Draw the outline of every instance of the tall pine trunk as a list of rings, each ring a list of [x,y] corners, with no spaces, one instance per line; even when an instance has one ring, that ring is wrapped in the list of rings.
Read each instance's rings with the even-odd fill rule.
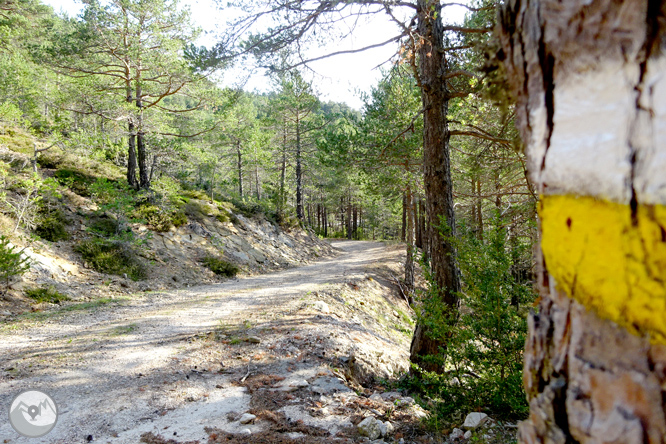
[[[302,173],[301,150],[301,134],[300,121],[298,115],[295,122],[296,138],[296,208],[297,216],[300,221],[304,220],[303,196],[302,185]]]
[[[663,54],[666,17],[664,2],[643,0],[574,2],[550,0],[509,0],[500,14],[501,60],[516,103],[518,126],[525,144],[530,177],[541,196],[539,207],[541,236],[538,281],[541,296],[537,312],[529,316],[523,380],[530,406],[530,417],[519,425],[519,441],[526,443],[663,443],[666,431],[666,213],[666,58]]]
[[[444,47],[444,34],[439,0],[417,0],[418,33],[424,39],[419,51],[419,78],[421,83],[424,114],[424,178],[428,224],[428,237],[430,241],[431,267],[434,280],[430,293],[427,297],[436,298],[436,303],[442,304],[450,322],[454,322],[458,314],[460,282],[455,260],[455,250],[450,238],[455,235],[455,225],[449,153],[449,132],[447,116],[449,95],[444,77],[447,70]],[[446,338],[435,338],[423,322],[418,322],[413,338],[410,351],[410,360],[429,371],[441,371],[440,366],[424,360],[424,356],[441,354],[446,345]]]
[[[415,217],[414,216],[414,202],[410,185],[408,185],[405,191],[406,201],[408,205],[407,210],[406,244],[405,278],[404,282],[407,289],[410,294],[413,292],[414,288],[414,224]]]

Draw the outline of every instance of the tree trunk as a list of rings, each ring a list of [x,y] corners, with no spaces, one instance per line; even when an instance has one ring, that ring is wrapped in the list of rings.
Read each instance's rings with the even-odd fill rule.
[[[408,185],[405,191],[406,201],[408,205],[407,210],[406,244],[405,278],[404,284],[408,292],[411,294],[414,289],[414,263],[413,259],[414,253],[414,207],[413,203],[414,201],[411,192],[411,187]]]
[[[354,240],[358,240],[358,207],[355,205],[353,205],[353,219],[352,230],[353,236],[352,236]]]
[[[128,123],[128,148],[127,171],[127,179],[129,186],[136,190],[138,188],[138,184],[136,176],[137,163],[136,154],[136,136],[134,123],[130,116]],[[133,103],[130,67],[128,60],[126,60],[124,76],[126,95],[126,103]],[[124,38],[125,46],[129,45],[128,44],[126,35]]]
[[[138,189],[139,186],[136,175],[137,164],[136,151],[136,137],[135,128],[134,124],[130,121],[128,125],[128,148],[127,171],[127,180],[131,188]]]
[[[302,176],[301,153],[301,132],[300,123],[297,116],[295,124],[296,124],[295,130],[296,128],[296,208],[297,216],[300,221],[304,220],[303,198],[302,191]]]
[[[352,230],[352,214],[351,201],[351,197],[348,197],[348,199],[346,205],[346,222],[347,239],[351,241],[353,233]]]
[[[402,210],[402,216],[401,237],[401,241],[404,242],[406,241],[406,237],[407,217],[407,198],[405,193],[403,193]]]
[[[136,105],[138,109],[137,120],[136,147],[137,147],[137,157],[139,173],[139,187],[143,189],[148,189],[150,186],[150,182],[147,164],[147,158],[145,142],[145,133],[143,127],[143,107],[142,98],[141,75],[142,70],[140,61],[137,68],[137,73],[135,81]]]
[[[520,443],[662,443],[666,434],[665,403],[666,397],[666,188],[666,76],[666,58],[662,54],[666,18],[664,2],[642,0],[577,2],[509,0],[500,13],[500,60],[505,64],[506,78],[517,101],[518,126],[525,144],[530,177],[542,197],[539,203],[541,237],[538,280],[541,296],[537,313],[529,315],[523,379],[530,406],[530,417],[518,427]]]
[[[323,226],[324,234],[323,232],[324,237],[327,237],[328,235],[328,217],[327,208],[328,207],[324,206],[323,211]]]
[[[239,184],[239,194],[241,201],[243,198],[243,181],[242,160],[242,156],[241,145],[240,141],[236,141],[237,161],[237,168]],[[250,194],[251,192],[251,181],[250,183]]]
[[[460,289],[460,282],[455,260],[455,249],[449,238],[455,236],[455,227],[453,199],[449,154],[449,133],[447,115],[449,95],[446,84],[442,77],[446,71],[446,64],[444,46],[444,34],[441,13],[441,6],[439,0],[417,0],[418,33],[425,39],[419,50],[419,75],[421,84],[424,113],[424,178],[431,259],[430,263],[434,281],[427,297],[436,299],[444,308],[453,323],[457,318],[459,302],[457,295]],[[413,338],[410,351],[410,360],[428,371],[441,371],[441,367],[437,364],[425,362],[423,358],[428,355],[438,355],[445,346],[445,338],[433,338],[423,322],[418,322]]]
[[[421,209],[420,204],[420,200],[415,197],[413,199],[414,225],[415,233],[415,245],[418,249],[423,247],[422,241],[423,235],[421,228],[421,224],[419,223],[420,217],[420,211]]]

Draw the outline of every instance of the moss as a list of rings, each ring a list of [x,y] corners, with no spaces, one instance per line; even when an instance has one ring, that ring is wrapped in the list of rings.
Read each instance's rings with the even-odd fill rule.
[[[217,275],[229,277],[233,277],[239,272],[239,268],[235,264],[228,262],[216,257],[208,256],[202,260],[203,265],[207,267]]]
[[[97,271],[108,274],[121,275],[125,274],[133,280],[138,280],[146,278],[146,269],[129,246],[121,242],[112,241],[100,239],[93,239],[81,242],[74,248],[91,267]]]
[[[200,200],[192,199],[187,203],[183,206],[183,210],[186,215],[198,220],[202,220],[210,216],[218,217],[219,211],[216,207],[209,204]]]
[[[57,292],[53,286],[44,286],[46,287],[41,287],[30,289],[25,292],[26,296],[31,298],[39,302],[47,302],[51,303],[60,304],[61,302],[71,300],[68,296],[61,293]]]
[[[43,239],[53,242],[69,239],[70,235],[65,228],[67,221],[61,210],[55,210],[41,215],[41,219],[34,232]]]
[[[182,196],[187,197],[185,198],[204,200],[210,200],[210,196],[207,195],[204,191],[200,190],[188,190],[182,192]]]
[[[216,217],[216,218],[219,222],[226,223],[230,221],[230,214],[225,211],[221,211]]]

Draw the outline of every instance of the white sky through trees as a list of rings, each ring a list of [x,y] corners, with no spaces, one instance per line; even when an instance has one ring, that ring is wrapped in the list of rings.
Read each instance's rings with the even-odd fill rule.
[[[398,48],[396,44],[388,45],[354,54],[339,55],[309,64],[310,69],[304,70],[304,78],[312,80],[314,89],[324,101],[344,102],[353,108],[361,110],[362,104],[360,92],[369,93],[372,86],[376,84],[381,76],[379,65],[387,69]],[[384,41],[400,32],[396,24],[391,22],[385,14],[376,14],[359,22],[350,36],[342,41],[331,42],[324,47],[313,49],[310,55],[314,57],[335,51],[357,49]],[[220,11],[213,0],[181,0],[181,4],[190,6],[192,14],[192,21],[203,29],[204,33],[196,44],[210,46],[216,41],[215,34],[221,30],[229,19],[228,12]],[[224,73],[223,84],[230,86],[242,79],[247,79],[244,89],[251,91],[265,92],[271,90],[273,85],[263,70],[249,69],[239,66]],[[77,16],[83,5],[75,0],[41,0],[58,12],[63,11],[70,16]],[[446,8],[445,23],[462,23],[466,11],[463,7],[450,6]],[[464,0],[460,3],[469,3]]]

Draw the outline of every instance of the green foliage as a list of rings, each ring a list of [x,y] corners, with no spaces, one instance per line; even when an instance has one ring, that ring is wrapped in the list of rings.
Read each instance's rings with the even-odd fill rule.
[[[111,238],[117,236],[120,229],[120,225],[118,221],[114,219],[106,217],[101,217],[97,218],[94,218],[89,225],[89,229],[94,233],[102,236],[107,238]]]
[[[97,271],[108,274],[121,275],[125,274],[133,280],[140,280],[145,278],[147,274],[145,267],[137,257],[135,253],[127,243],[102,239],[93,239],[80,242],[74,248],[91,267]]]
[[[35,233],[43,239],[53,242],[70,239],[70,235],[65,228],[67,221],[63,213],[60,209],[55,209],[51,210],[44,210],[40,216],[40,221],[35,229]]]
[[[522,248],[507,241],[508,235],[501,218],[497,215],[482,240],[463,225],[461,229],[462,235],[456,242],[463,286],[460,296],[462,304],[459,319],[453,319],[428,301],[434,298],[426,298],[419,319],[433,329],[434,335],[446,339],[447,347],[435,359],[440,359],[446,370],[443,374],[420,372],[420,378],[411,380],[412,387],[420,389],[431,398],[438,400],[437,412],[445,417],[457,413],[482,409],[490,412],[497,418],[515,419],[525,417],[528,408],[522,385],[522,354],[527,329],[526,318],[528,308],[536,297],[530,282],[521,282],[513,271],[515,258],[526,252],[513,250]]]
[[[10,244],[10,239],[3,235],[0,235],[0,283],[6,288],[13,277],[21,275],[30,269],[30,260],[22,254],[23,250],[16,251],[16,247]]]
[[[52,286],[43,286],[26,290],[26,296],[30,297],[38,302],[45,302],[57,304],[60,304],[61,302],[71,300],[67,295],[60,293]]]
[[[177,227],[187,223],[187,216],[181,211],[165,211],[158,207],[157,206],[148,204],[149,205],[142,205],[133,212],[132,216],[136,219],[143,221],[152,229],[159,232],[164,232],[169,231],[173,226]]]
[[[91,185],[97,181],[95,177],[86,174],[74,169],[65,168],[56,171],[54,176],[60,184],[69,188],[75,193],[85,197],[91,196]]]
[[[213,256],[207,256],[202,259],[202,264],[218,275],[228,277],[233,277],[239,272],[239,268],[234,264]]]

